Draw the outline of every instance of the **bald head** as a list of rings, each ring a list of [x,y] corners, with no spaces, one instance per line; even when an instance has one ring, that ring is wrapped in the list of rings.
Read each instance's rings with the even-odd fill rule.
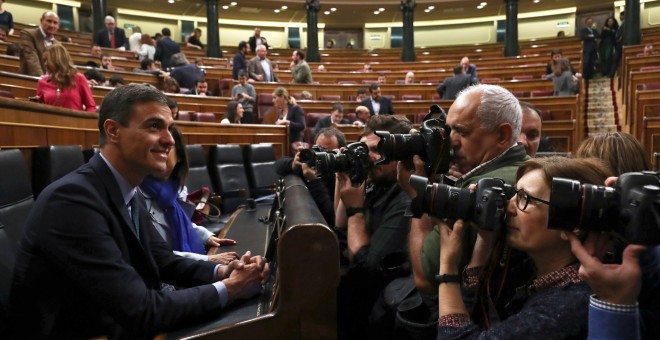
[[[44,32],[48,37],[52,37],[59,30],[60,22],[59,16],[55,13],[51,11],[46,11],[48,12],[43,13],[40,21],[41,27]]]

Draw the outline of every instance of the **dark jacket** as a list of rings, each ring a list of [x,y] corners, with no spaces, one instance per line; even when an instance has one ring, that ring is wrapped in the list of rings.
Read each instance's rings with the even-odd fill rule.
[[[454,76],[444,79],[446,80],[437,87],[436,92],[440,95],[443,100],[451,100],[456,99],[458,93],[471,85],[477,84],[473,80],[470,75],[464,74],[455,74]]]
[[[161,69],[167,72],[170,65],[171,57],[175,54],[180,52],[180,48],[178,44],[172,40],[169,36],[165,36],[159,40],[156,45],[156,51],[154,55],[154,60],[161,62]]]
[[[381,95],[379,100],[380,104],[380,109],[378,114],[394,114],[394,110],[393,108],[392,101],[388,98]],[[368,108],[371,116],[375,115],[374,109],[372,103],[372,97],[370,96],[362,101],[360,105],[364,106]]]
[[[94,38],[94,43],[102,47],[107,48],[111,48],[111,40],[107,29],[103,28],[97,32]],[[128,49],[128,40],[123,29],[119,28],[114,28],[115,44],[115,48],[119,48],[123,46]]]

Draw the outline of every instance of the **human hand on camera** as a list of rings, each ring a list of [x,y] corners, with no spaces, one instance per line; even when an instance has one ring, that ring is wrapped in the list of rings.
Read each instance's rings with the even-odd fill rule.
[[[431,219],[434,224],[438,225],[440,237],[440,268],[444,268],[441,271],[450,273],[458,270],[459,263],[462,252],[461,234],[464,226],[464,221],[460,219],[452,223],[450,220],[444,219],[440,219],[432,217]]]
[[[340,197],[345,207],[362,207],[364,204],[365,187],[365,183],[363,183],[357,187],[353,186],[352,182],[346,173],[339,172],[337,175],[337,184],[339,191]]]
[[[399,161],[397,167],[397,181],[402,190],[406,192],[411,198],[415,198],[417,194],[413,187],[409,182],[410,178],[412,174],[424,177],[427,177],[424,166],[425,165],[422,159],[418,155],[414,155],[413,160],[414,170],[409,170],[403,162]]]

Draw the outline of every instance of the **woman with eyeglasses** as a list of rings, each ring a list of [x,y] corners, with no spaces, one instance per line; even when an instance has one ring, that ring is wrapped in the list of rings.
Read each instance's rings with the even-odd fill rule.
[[[559,177],[574,179],[582,183],[601,184],[611,175],[607,167],[598,159],[574,159],[555,157],[528,160],[517,171],[516,194],[508,201],[506,225],[499,240],[493,232],[480,230],[468,268],[459,268],[462,244],[460,235],[463,228],[469,227],[459,220],[453,224],[453,230],[445,221],[435,220],[440,228],[440,271],[437,277],[438,282],[439,316],[438,339],[494,338],[507,339],[552,339],[585,338],[587,334],[587,313],[591,289],[578,276],[579,263],[571,251],[571,246],[561,235],[560,225],[548,226],[552,178]],[[529,257],[535,271],[523,285],[516,290],[516,296],[505,303],[511,312],[500,320],[492,320],[484,316],[484,309],[475,308],[471,314],[463,299],[461,288],[468,292],[474,292],[479,286],[490,288],[479,290],[474,301],[487,301],[493,304],[501,304],[501,301],[489,301],[490,296],[498,296],[488,284],[495,269],[505,263],[502,259],[509,253],[509,247],[525,253]],[[487,321],[476,324],[475,318]]]

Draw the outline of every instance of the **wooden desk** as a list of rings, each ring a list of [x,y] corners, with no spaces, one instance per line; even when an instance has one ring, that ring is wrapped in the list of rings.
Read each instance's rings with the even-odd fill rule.
[[[336,339],[336,289],[339,282],[339,251],[338,242],[334,232],[327,227],[324,220],[301,178],[297,176],[288,176],[278,190],[279,202],[274,208],[282,219],[265,225],[257,219],[268,214],[269,206],[258,205],[255,211],[241,209],[234,214],[227,227],[226,236],[237,240],[236,248],[240,253],[249,248],[253,255],[264,254],[271,244],[273,251],[268,258],[271,271],[271,276],[261,295],[228,307],[217,320],[166,334],[164,338],[199,337],[205,339]]]

